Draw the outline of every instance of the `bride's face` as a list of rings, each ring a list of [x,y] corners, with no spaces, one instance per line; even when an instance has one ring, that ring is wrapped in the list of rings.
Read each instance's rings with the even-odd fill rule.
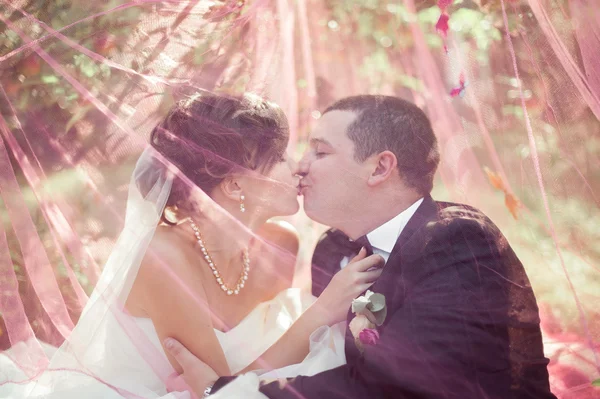
[[[293,175],[295,168],[295,162],[285,154],[284,157],[278,162],[267,172],[260,176],[254,176],[249,179],[248,183],[244,185],[244,196],[247,209],[259,212],[268,217],[291,215],[296,213],[299,209],[297,185],[299,180]]]

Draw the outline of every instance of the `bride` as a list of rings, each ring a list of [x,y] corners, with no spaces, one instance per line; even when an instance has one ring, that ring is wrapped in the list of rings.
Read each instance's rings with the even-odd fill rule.
[[[286,117],[276,105],[249,94],[238,97],[202,93],[177,103],[151,133],[150,146],[138,160],[130,185],[125,226],[75,329],[54,355],[45,370],[30,383],[13,386],[15,397],[74,397],[188,398],[189,392],[167,392],[165,385],[170,376],[181,371],[180,366],[166,355],[161,343],[167,337],[174,337],[222,376],[252,371],[265,377],[289,377],[314,374],[344,364],[343,325],[351,300],[367,289],[381,272],[370,269],[377,264],[377,257],[364,258],[364,251],[336,276],[318,299],[296,289],[288,289],[298,246],[296,235],[280,225],[268,222],[271,217],[295,214],[299,208],[292,161],[285,155],[289,135]]]

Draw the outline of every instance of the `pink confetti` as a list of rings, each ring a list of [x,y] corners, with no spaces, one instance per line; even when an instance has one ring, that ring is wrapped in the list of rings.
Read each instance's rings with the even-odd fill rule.
[[[461,73],[459,83],[460,84],[458,87],[454,88],[450,91],[450,95],[453,97],[457,97],[458,96],[463,97],[466,88],[466,84],[464,76],[465,75]]]
[[[444,13],[443,12],[435,26],[439,34],[444,38],[446,38],[449,27],[448,23],[449,19],[448,15]]]
[[[446,8],[450,6],[453,2],[455,0],[438,0],[438,7],[444,12]]]

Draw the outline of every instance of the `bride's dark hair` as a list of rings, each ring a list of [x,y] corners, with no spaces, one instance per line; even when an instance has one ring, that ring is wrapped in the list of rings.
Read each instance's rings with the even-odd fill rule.
[[[277,105],[252,94],[232,96],[222,94],[203,93],[192,96],[177,103],[151,133],[150,144],[209,196],[216,186],[227,176],[235,171],[253,170],[265,173],[283,158],[289,138],[289,125],[284,113]],[[191,189],[182,179],[175,178],[166,207],[176,207],[180,210],[191,211],[188,200]]]

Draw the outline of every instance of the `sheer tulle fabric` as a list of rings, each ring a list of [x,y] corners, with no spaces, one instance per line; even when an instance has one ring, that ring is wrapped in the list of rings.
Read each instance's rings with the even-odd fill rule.
[[[157,227],[170,191],[173,178],[167,167],[163,166],[152,154],[153,150],[148,148],[140,157],[131,179],[124,227],[77,324],[64,343],[53,353],[47,366],[33,375],[22,369],[8,380],[18,383],[24,382],[31,376],[34,382],[21,386],[16,386],[23,396],[73,397],[84,394],[88,390],[98,396],[113,397],[120,395],[126,397],[156,397],[164,388],[160,384],[172,371],[170,365],[164,362],[164,355],[137,324],[134,319],[125,314],[123,307],[145,253]],[[140,182],[151,182],[149,191],[144,197],[140,191]],[[19,367],[30,365],[16,358],[14,365]],[[3,369],[13,373],[11,366]],[[3,389],[10,388],[12,384],[6,384]],[[18,397],[14,391],[13,396]]]
[[[26,360],[22,363],[12,360],[19,352],[27,350],[22,343],[1,355],[2,369],[8,383],[0,387],[1,397],[79,398],[86,396],[109,398],[189,398],[189,392],[167,392],[164,382],[175,371],[168,362],[151,319],[128,316],[124,306],[144,255],[160,221],[175,173],[159,161],[160,154],[149,148],[143,152],[136,166],[130,185],[125,226],[91,296],[77,324],[65,342],[57,349],[44,344],[50,363],[39,373],[30,377],[21,365],[31,366]],[[278,340],[307,307],[315,301],[313,296],[296,288],[280,292],[273,300],[258,305],[237,326],[226,332],[215,330],[232,373],[237,373],[247,367]],[[259,370],[254,373],[270,378],[313,374],[344,364],[344,322],[331,328],[325,325],[310,336],[310,353],[302,363],[265,373]],[[243,391],[249,377],[241,380],[237,389]],[[141,186],[150,188],[145,197],[140,190]]]
[[[0,1],[0,18],[7,50],[0,53],[0,206],[0,397],[54,396],[63,398],[89,389],[100,397],[153,398],[169,395],[184,399],[188,393],[166,393],[164,383],[172,371],[149,320],[130,318],[121,308],[159,219],[171,182],[165,168],[150,168],[146,151],[131,178],[132,167],[147,143],[148,132],[166,112],[173,99],[198,90],[253,91],[278,103],[285,110],[291,125],[290,153],[300,153],[318,113],[338,97],[369,92],[393,94],[409,99],[427,110],[441,145],[442,161],[433,198],[468,203],[481,209],[499,225],[524,264],[540,306],[553,391],[561,398],[596,396],[591,380],[600,377],[598,294],[598,255],[593,244],[598,237],[598,138],[600,134],[600,13],[595,0],[402,1],[373,3],[312,1],[229,1],[216,4],[200,1],[77,2],[77,7],[64,7],[64,2]],[[253,311],[229,333],[216,332],[233,370],[242,369],[293,321],[311,299],[288,290]],[[308,363],[265,374],[265,378],[313,372],[341,362],[337,327],[316,332]],[[295,285],[307,287],[310,253],[323,228],[298,215],[294,220],[303,242]],[[240,381],[240,388],[226,387],[219,395],[227,396],[230,389],[250,390],[258,381],[253,374]],[[135,181],[142,178],[157,179],[147,196],[141,194]],[[250,329],[244,325],[263,328],[261,336],[241,337]],[[448,15],[448,26],[437,22],[442,10]]]

